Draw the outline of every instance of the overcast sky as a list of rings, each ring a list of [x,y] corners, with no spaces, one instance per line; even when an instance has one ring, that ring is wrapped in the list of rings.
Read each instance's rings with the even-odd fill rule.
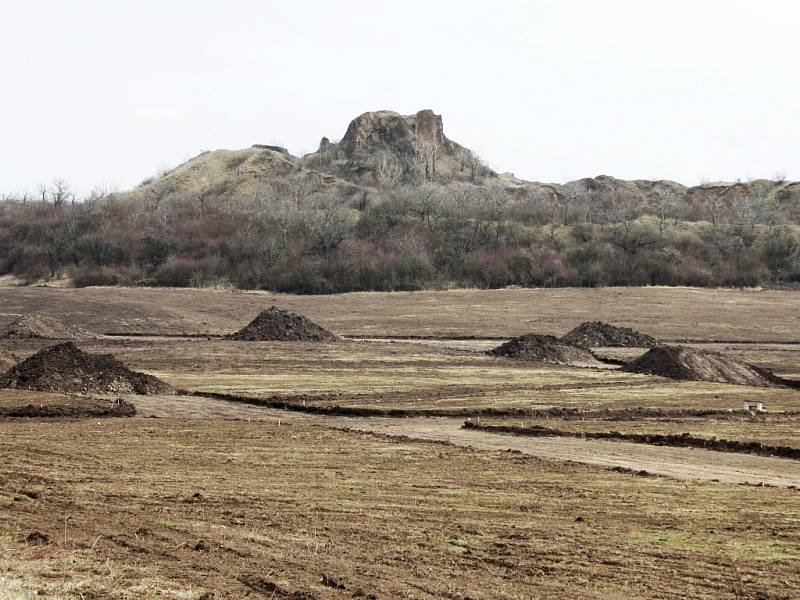
[[[314,150],[322,136],[340,139],[352,117],[369,110],[389,109],[408,114],[427,107],[443,115],[446,136],[477,151],[492,167],[527,179],[559,182],[600,173],[625,178],[667,178],[690,184],[708,180],[774,176],[778,171],[800,180],[800,34],[800,3],[793,0],[549,0],[474,2],[468,0],[383,2],[346,0],[293,2],[265,0],[192,1],[166,0],[3,0],[0,27],[0,192],[33,190],[39,182],[61,176],[83,191],[101,183],[127,188],[164,166],[173,166],[206,149],[246,147],[254,143],[280,143],[295,153]]]

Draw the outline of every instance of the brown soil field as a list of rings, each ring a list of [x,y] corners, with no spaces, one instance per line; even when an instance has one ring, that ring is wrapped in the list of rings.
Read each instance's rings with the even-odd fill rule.
[[[800,495],[796,490],[723,484],[693,484],[523,456],[336,431],[306,424],[134,419],[81,422],[0,422],[0,459],[5,466],[0,483],[0,584],[15,598],[246,598],[636,598],[792,598],[800,592],[796,568],[800,555]]]
[[[800,341],[800,294],[790,291],[644,287],[640,288],[467,290],[403,293],[357,293],[332,296],[301,296],[237,291],[178,289],[122,288],[11,288],[0,288],[0,313],[13,315],[38,313],[66,320],[98,333],[117,332],[186,334],[203,333],[230,334],[248,323],[261,311],[273,305],[305,315],[338,335],[413,336],[477,336],[505,338],[533,332],[561,336],[583,321],[600,320],[635,329],[664,341],[690,339],[729,341]]]
[[[729,483],[765,484],[788,487],[800,487],[800,461],[788,462],[782,459],[692,449],[655,447],[638,444],[564,438],[524,438],[463,429],[464,418],[359,418],[313,415],[201,397],[176,396],[167,398],[139,397],[134,400],[139,416],[175,419],[227,419],[315,425],[347,430],[356,430],[397,437],[449,443],[458,446],[500,451],[513,451],[537,457],[648,472],[690,481],[725,481]],[[497,419],[478,418],[475,422],[491,424],[526,425],[535,420]],[[738,431],[747,439],[752,439],[747,427]],[[562,424],[561,420],[550,419],[549,426]]]
[[[800,391],[780,388],[758,388],[707,382],[677,381],[647,375],[624,373],[616,369],[593,369],[521,362],[512,359],[491,357],[478,352],[450,349],[412,343],[358,342],[314,343],[292,342],[238,342],[225,340],[183,339],[107,338],[79,344],[87,352],[110,353],[134,370],[154,375],[176,388],[245,395],[250,397],[287,396],[311,404],[385,408],[425,409],[578,407],[584,409],[640,407],[739,409],[745,399],[760,399],[773,411],[800,410]],[[22,358],[45,346],[46,342],[28,341],[17,343],[12,350]]]
[[[10,315],[41,313],[99,332],[161,335],[100,338],[76,342],[86,352],[111,354],[131,369],[158,377],[176,389],[233,395],[230,400],[173,393],[122,397],[135,405],[137,417],[105,418],[117,395],[84,397],[0,389],[0,598],[181,598],[454,598],[800,598],[800,460],[753,454],[574,437],[521,437],[461,428],[467,415],[482,423],[539,425],[560,430],[692,435],[799,447],[800,390],[669,379],[620,371],[617,365],[588,368],[520,361],[483,354],[515,334],[562,334],[582,321],[602,319],[668,340],[719,340],[695,345],[729,354],[787,377],[800,376],[800,320],[800,294],[790,292],[649,288],[585,290],[499,290],[305,297],[209,290],[0,288],[0,312]],[[272,304],[303,314],[334,333],[371,339],[330,342],[241,342],[223,339]],[[55,343],[47,340],[0,340],[0,347],[22,360]],[[642,349],[600,348],[600,355],[629,360],[642,354]],[[743,401],[765,402],[768,414],[753,418],[740,411]],[[342,416],[347,410],[371,413],[367,419]],[[20,408],[34,411],[25,417],[11,415]],[[419,418],[434,411],[451,418]],[[486,412],[524,416],[485,417]]]

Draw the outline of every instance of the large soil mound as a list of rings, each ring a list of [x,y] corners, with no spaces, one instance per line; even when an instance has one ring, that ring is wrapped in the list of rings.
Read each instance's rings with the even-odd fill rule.
[[[501,345],[487,352],[488,354],[526,360],[568,365],[585,366],[602,366],[601,362],[597,360],[591,352],[585,348],[565,343],[553,336],[533,334],[515,337]]]
[[[681,346],[659,346],[651,349],[641,357],[622,367],[625,371],[658,375],[675,379],[726,383],[764,387],[787,385],[784,381],[767,370],[747,363],[737,358],[710,351]]]
[[[9,339],[47,339],[74,340],[89,339],[95,337],[92,333],[74,325],[54,318],[41,315],[24,315],[15,320],[2,331],[0,331],[0,338]]]
[[[579,325],[562,337],[561,342],[586,347],[651,347],[657,345],[657,340],[651,336],[647,335],[626,327],[619,327],[600,321],[589,321]]]
[[[262,312],[249,324],[237,332],[231,335],[231,339],[245,341],[333,341],[340,338],[336,335],[314,323],[305,317],[278,308],[274,306]]]
[[[71,342],[66,342],[42,350],[0,375],[0,387],[54,392],[71,393],[157,394],[171,391],[170,386],[154,376],[132,371],[110,354],[88,354],[79,349]]]

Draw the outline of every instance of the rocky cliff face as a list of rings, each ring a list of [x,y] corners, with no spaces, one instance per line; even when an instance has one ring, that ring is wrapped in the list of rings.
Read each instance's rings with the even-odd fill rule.
[[[471,181],[496,176],[490,170],[482,166],[473,153],[445,136],[442,117],[428,108],[413,115],[404,115],[391,111],[367,112],[355,118],[349,125],[344,136],[338,144],[331,143],[328,138],[323,138],[318,151],[303,157],[304,164],[336,176],[365,185],[388,186],[405,183]]]

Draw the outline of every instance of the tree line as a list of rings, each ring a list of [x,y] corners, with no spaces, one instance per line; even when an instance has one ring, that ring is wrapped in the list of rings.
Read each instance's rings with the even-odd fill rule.
[[[518,186],[496,181],[389,186],[379,189],[335,193],[298,173],[260,185],[255,194],[241,198],[212,190],[194,195],[176,191],[133,196],[99,191],[79,200],[63,180],[42,187],[34,196],[5,196],[0,203],[0,272],[29,282],[68,275],[77,286],[102,285],[199,286],[222,285],[296,293],[328,293],[366,290],[391,291],[454,287],[658,285],[727,286],[800,284],[800,216],[797,205],[773,193],[751,191],[707,197],[703,203],[691,202],[679,191],[664,187],[643,192],[627,189],[597,191],[581,182],[560,186]]]

